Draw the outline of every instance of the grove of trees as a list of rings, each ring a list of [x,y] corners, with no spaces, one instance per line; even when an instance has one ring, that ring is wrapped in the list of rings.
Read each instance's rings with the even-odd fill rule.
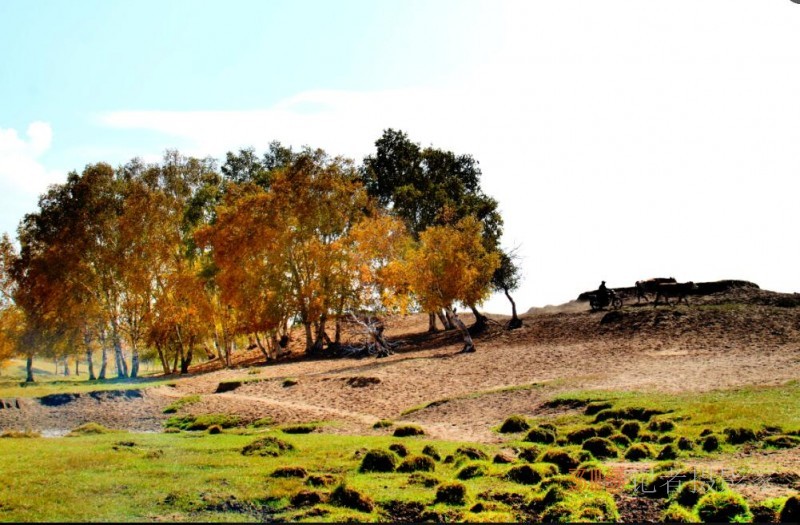
[[[5,234],[0,241],[0,360],[16,355],[28,357],[28,381],[33,381],[31,365],[34,356],[62,359],[84,357],[91,378],[138,377],[142,358],[155,359],[166,374],[187,372],[196,354],[218,358],[228,367],[238,340],[252,341],[269,361],[285,347],[291,326],[302,326],[307,353],[319,353],[340,345],[341,322],[389,312],[428,311],[430,330],[457,328],[464,334],[466,352],[475,347],[454,306],[458,303],[473,310],[478,330],[488,321],[476,308],[494,291],[504,291],[509,299],[521,280],[514,255],[501,249],[502,220],[495,200],[481,192],[479,164],[471,157],[412,143],[405,133],[389,129],[376,141],[376,151],[358,167],[353,161],[306,147],[297,152],[276,142],[260,157],[251,148],[229,153],[219,170],[214,159],[196,159],[169,150],[160,163],[146,164],[137,159],[116,168],[104,163],[90,164],[41,196],[36,211],[26,215],[19,225],[16,244]],[[385,351],[386,342],[373,325],[361,322]],[[510,329],[520,326],[515,307]]]

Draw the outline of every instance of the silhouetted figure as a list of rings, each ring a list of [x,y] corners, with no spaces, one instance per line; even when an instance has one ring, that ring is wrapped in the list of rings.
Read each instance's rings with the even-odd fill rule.
[[[605,281],[602,281],[599,287],[597,292],[597,296],[599,304],[603,305],[607,305],[609,301],[609,292],[606,286]]]

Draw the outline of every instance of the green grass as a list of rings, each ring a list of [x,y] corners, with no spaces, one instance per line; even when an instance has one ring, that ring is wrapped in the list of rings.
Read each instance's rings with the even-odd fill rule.
[[[175,401],[166,407],[162,412],[166,414],[175,413],[181,408],[193,404],[200,402],[201,399],[199,395],[189,395],[181,398]]]
[[[535,388],[543,388],[547,385],[543,383],[524,383],[526,384],[513,385],[492,389],[477,391],[462,395],[443,398],[434,401],[428,402],[413,406],[402,411],[400,415],[405,416],[432,407],[447,403],[455,400],[466,399],[472,399],[500,393],[528,390]]]

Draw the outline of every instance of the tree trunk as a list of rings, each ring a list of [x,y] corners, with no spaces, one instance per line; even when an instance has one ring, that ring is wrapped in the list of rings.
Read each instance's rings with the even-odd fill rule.
[[[269,352],[262,343],[261,339],[257,331],[255,332],[254,332],[256,343],[260,351],[261,351],[265,358],[265,362],[267,363],[271,360],[271,356]]]
[[[438,318],[443,326],[444,330],[451,330],[453,327],[450,321],[447,316],[444,315],[441,310],[437,310],[435,313]]]
[[[131,341],[132,360],[131,365],[130,378],[137,378],[139,370],[140,362],[138,348],[136,341]]]
[[[89,373],[89,380],[96,380],[96,377],[94,371],[93,361],[93,357],[92,352],[87,343],[86,353],[87,365]]]
[[[514,301],[509,293],[508,289],[504,288],[504,292],[506,296],[511,303],[512,307],[512,318],[509,322],[507,326],[509,330],[517,329],[523,326],[523,322],[519,318],[517,314],[516,305]]]
[[[312,327],[310,322],[303,321],[305,331],[306,345],[306,352],[309,353],[313,351],[313,346]]]
[[[30,383],[34,382],[33,371],[32,372],[33,366],[33,354],[29,353],[27,356],[26,365],[26,383]]]
[[[339,345],[341,344],[341,322],[339,317],[337,316],[335,323],[335,333],[334,344],[338,346]]]
[[[473,327],[476,332],[480,332],[485,330],[488,323],[488,319],[485,315],[481,314],[478,310],[474,305],[470,305],[470,308],[475,318],[475,323]]]
[[[106,378],[107,362],[108,364],[107,350],[105,333],[103,330],[100,334],[101,352],[101,366],[99,374],[97,379],[105,380]]]
[[[116,362],[117,368],[118,378],[128,377],[128,369],[123,352],[117,321],[115,318],[112,318],[111,324],[112,330],[112,340],[114,348]]]
[[[315,323],[316,333],[313,349],[314,352],[320,352],[323,350],[325,341],[327,335],[325,331],[327,319],[327,314],[321,314],[320,318],[318,323]]]
[[[156,347],[159,358],[161,362],[163,371],[165,375],[169,375],[170,371],[169,364],[164,353],[161,343],[156,343]]]
[[[464,340],[464,348],[460,351],[463,353],[468,353],[475,352],[475,347],[472,339],[467,328],[457,315],[454,308],[451,313],[453,321],[461,332],[463,336]]]
[[[80,375],[79,368],[79,360],[77,356],[76,355],[75,362],[75,375],[78,376]]]
[[[173,362],[172,370],[172,374],[176,374],[178,371],[178,365],[179,359],[182,353],[182,349],[181,349],[178,344],[175,350],[175,358]]]
[[[68,359],[67,357],[64,357],[63,362],[63,374],[65,377],[69,377],[70,373]]]
[[[429,322],[428,333],[433,333],[438,331],[436,324],[436,315],[433,311],[428,313],[429,318]]]

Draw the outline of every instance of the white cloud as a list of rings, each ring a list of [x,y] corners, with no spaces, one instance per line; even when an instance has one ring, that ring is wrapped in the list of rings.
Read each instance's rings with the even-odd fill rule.
[[[49,184],[61,182],[63,175],[59,172],[49,169],[41,162],[40,157],[50,149],[52,142],[52,130],[49,123],[36,121],[30,124],[26,131],[26,138],[20,137],[15,129],[6,129],[0,128],[0,185],[9,189],[19,190],[25,193],[37,195],[45,190]]]

